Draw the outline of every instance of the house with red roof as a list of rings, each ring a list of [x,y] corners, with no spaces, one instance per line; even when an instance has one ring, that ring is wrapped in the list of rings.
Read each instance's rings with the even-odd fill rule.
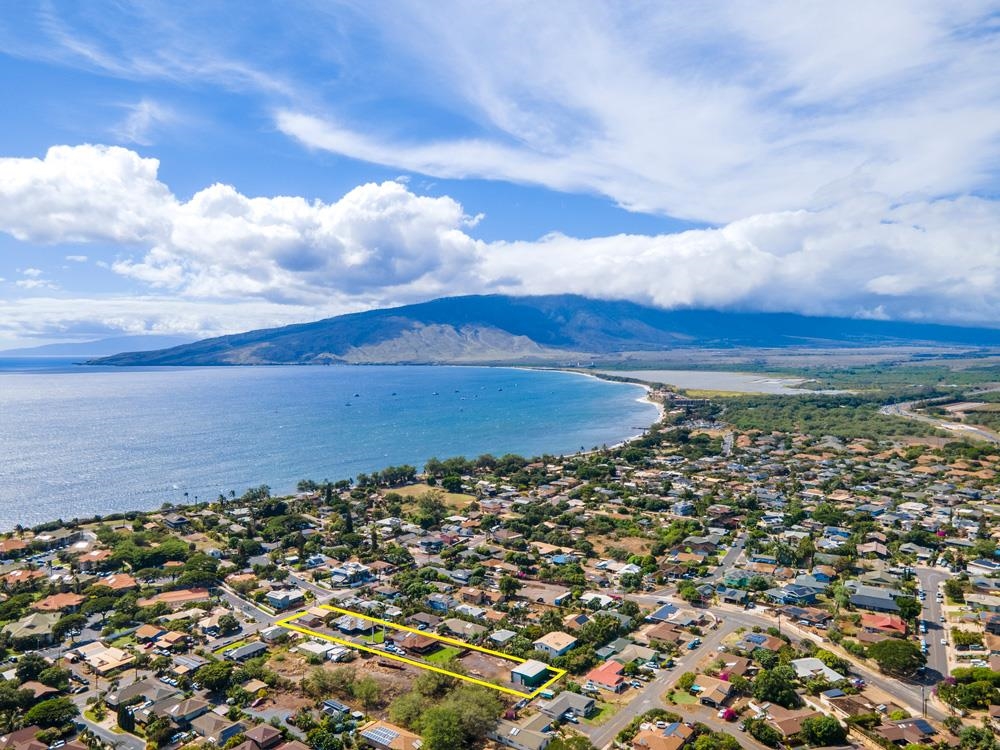
[[[863,613],[861,616],[861,627],[867,632],[871,633],[896,634],[905,636],[907,631],[905,621],[898,615],[894,614],[872,613]]]
[[[587,682],[592,684],[599,688],[613,692],[619,692],[624,688],[625,680],[623,673],[624,666],[617,662],[609,660],[603,664],[591,670],[586,676]]]

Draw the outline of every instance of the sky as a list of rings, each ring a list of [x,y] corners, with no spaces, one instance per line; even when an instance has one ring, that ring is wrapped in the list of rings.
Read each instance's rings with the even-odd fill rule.
[[[276,1],[245,3],[24,2],[0,17],[0,347],[150,333],[208,336],[453,295],[574,293],[657,305],[1000,326],[1000,3],[994,2],[622,2]]]

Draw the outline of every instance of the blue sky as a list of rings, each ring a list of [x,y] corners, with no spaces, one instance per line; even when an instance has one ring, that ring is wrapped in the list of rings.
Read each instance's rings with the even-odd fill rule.
[[[0,22],[0,346],[150,331],[208,335],[453,294],[570,292],[656,304],[993,324],[1000,318],[1000,211],[996,202],[1000,130],[1000,16],[996,3],[949,4],[909,2],[813,4],[516,3],[494,4],[391,2],[210,3],[179,11],[168,3],[23,3]]]

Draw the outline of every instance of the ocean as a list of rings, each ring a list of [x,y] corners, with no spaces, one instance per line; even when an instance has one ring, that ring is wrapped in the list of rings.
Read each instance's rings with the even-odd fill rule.
[[[351,366],[182,368],[95,368],[76,365],[66,358],[0,359],[0,530],[60,519],[64,520],[206,500],[266,483],[276,493],[291,493],[300,479],[336,481],[392,465],[411,464],[420,469],[428,458],[485,454],[558,455],[620,442],[650,426],[658,414],[639,387],[569,373],[485,367]]]

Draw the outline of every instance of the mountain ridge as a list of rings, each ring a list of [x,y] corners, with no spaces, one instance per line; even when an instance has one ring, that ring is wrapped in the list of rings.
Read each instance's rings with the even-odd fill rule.
[[[154,351],[126,352],[90,361],[95,365],[236,365],[259,364],[442,364],[551,362],[596,355],[667,351],[672,349],[761,347],[782,348],[801,346],[838,348],[857,346],[955,345],[977,347],[1000,347],[1000,329],[861,319],[805,316],[789,313],[732,312],[688,309],[666,310],[625,301],[598,300],[572,295],[525,296],[475,295],[441,298],[417,304],[359,312],[316,321],[222,336]]]
[[[36,356],[40,357],[53,356],[103,356],[116,354],[127,348],[131,351],[150,351],[192,343],[196,340],[189,336],[177,336],[165,335],[134,335],[105,338],[82,342],[66,342],[0,350],[0,356],[8,357],[17,356]]]

